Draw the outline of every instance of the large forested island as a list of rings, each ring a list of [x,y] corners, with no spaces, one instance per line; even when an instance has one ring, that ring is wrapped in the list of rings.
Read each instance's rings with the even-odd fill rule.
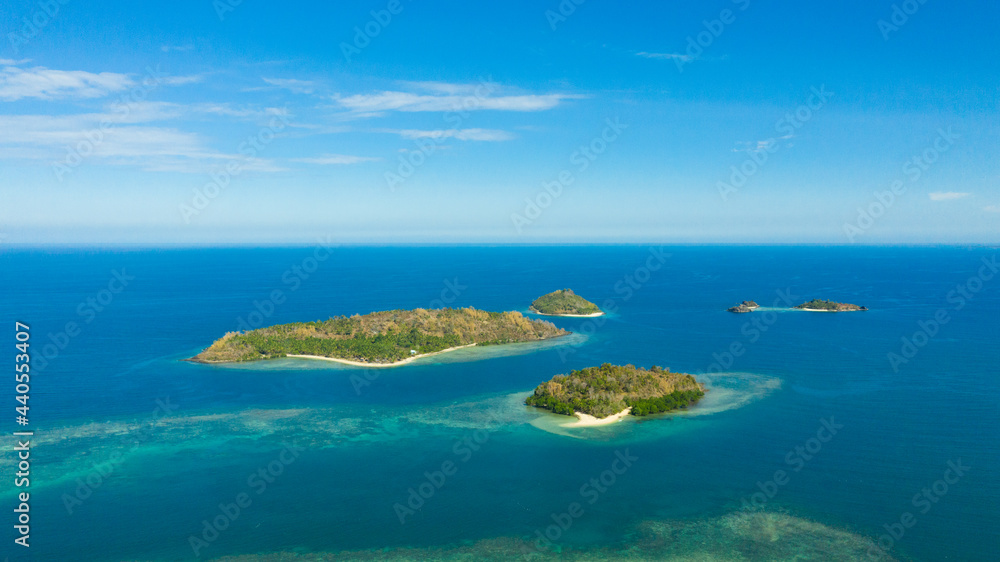
[[[642,416],[684,408],[702,399],[705,389],[692,375],[673,372],[655,365],[648,370],[630,365],[621,366],[605,363],[598,367],[592,367],[573,371],[568,375],[558,375],[537,387],[532,395],[526,399],[526,404],[550,410],[556,414],[572,415],[581,413],[600,418],[624,414],[627,410],[631,415]]]
[[[376,366],[400,364],[421,356],[473,345],[490,345],[543,340],[570,334],[547,321],[530,319],[517,312],[490,312],[469,308],[457,309],[438,309],[392,310],[360,315],[334,317],[324,321],[284,324],[243,332],[228,333],[190,360],[208,363],[253,361],[291,356],[323,358],[349,363]]]
[[[838,312],[845,311],[868,311],[867,307],[851,304],[834,302],[834,301],[819,299],[814,299],[810,301],[796,306],[794,308],[803,310],[814,311]]]
[[[563,316],[598,316],[603,314],[600,308],[595,304],[575,294],[572,289],[563,289],[541,296],[532,302],[530,309],[535,312],[546,315]]]

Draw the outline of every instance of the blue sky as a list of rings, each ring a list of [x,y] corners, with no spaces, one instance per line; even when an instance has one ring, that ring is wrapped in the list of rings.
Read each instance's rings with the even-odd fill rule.
[[[350,243],[435,242],[637,242],[996,243],[1000,229],[1000,78],[995,33],[1000,7],[988,1],[851,1],[819,5],[748,0],[675,3],[580,1],[480,3],[388,0],[327,3],[213,0],[156,2],[5,1],[0,8],[0,230],[6,243],[308,243],[320,236]]]

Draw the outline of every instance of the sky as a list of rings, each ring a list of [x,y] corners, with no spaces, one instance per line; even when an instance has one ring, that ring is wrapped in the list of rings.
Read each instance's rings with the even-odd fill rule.
[[[997,243],[1000,226],[1000,69],[995,32],[1000,6],[989,1],[854,0],[822,4],[748,0],[681,2],[610,2],[598,0],[467,2],[392,0],[275,3],[256,0],[207,0],[160,3],[6,0],[0,7],[0,242],[10,244],[299,244],[327,238],[346,243],[819,243],[826,244]]]

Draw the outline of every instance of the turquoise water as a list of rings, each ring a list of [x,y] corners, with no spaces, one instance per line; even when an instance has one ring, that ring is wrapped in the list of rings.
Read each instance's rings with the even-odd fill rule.
[[[531,547],[570,558],[859,559],[880,539],[885,555],[904,560],[995,560],[1000,557],[1000,350],[1000,281],[983,265],[1000,252],[990,248],[669,247],[660,254],[644,246],[609,247],[341,248],[313,263],[313,248],[98,251],[6,251],[0,255],[3,318],[30,323],[36,353],[30,412],[34,431],[31,550],[33,560],[194,560],[193,535],[200,559],[259,560],[386,558],[514,558],[547,531],[559,538]],[[535,296],[566,287],[613,311],[606,319],[551,319],[576,334],[566,340],[485,350],[463,350],[394,369],[362,369],[309,360],[284,360],[240,366],[208,366],[181,362],[244,321],[271,324],[396,308],[455,306],[524,311]],[[688,413],[624,422],[608,428],[564,430],[553,416],[520,404],[534,386],[556,374],[604,362],[658,365],[697,375],[711,387],[705,401]],[[869,312],[832,314],[788,311],[779,291],[788,290],[796,304],[817,297],[869,306]],[[13,507],[13,441],[8,437],[1,463],[0,499]],[[901,354],[902,336],[923,344],[919,321],[935,334],[894,370],[886,354]],[[751,298],[765,307],[750,315],[730,315],[725,308]],[[250,501],[234,518],[219,511],[242,495]],[[226,528],[207,541],[203,522],[219,517]],[[128,282],[119,293],[103,292],[115,270]],[[964,472],[942,487],[950,461]],[[79,335],[62,337],[67,321],[80,324]],[[936,329],[926,322],[944,311],[948,320]],[[405,505],[423,483],[427,498]],[[22,555],[6,543],[4,555]]]

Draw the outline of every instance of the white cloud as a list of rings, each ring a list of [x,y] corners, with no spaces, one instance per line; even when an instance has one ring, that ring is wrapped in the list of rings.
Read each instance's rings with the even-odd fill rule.
[[[185,52],[194,50],[194,45],[182,45],[178,46],[166,45],[161,46],[161,51],[166,53],[167,52],[176,51],[181,52]]]
[[[380,161],[380,158],[355,156],[351,155],[330,154],[315,158],[305,158],[293,159],[293,161],[298,162],[321,165],[347,165],[367,162]]]
[[[268,78],[262,77],[263,81],[273,86],[291,91],[292,93],[301,94],[310,94],[314,93],[316,86],[313,81],[294,79]]]
[[[512,140],[517,137],[515,135],[506,131],[485,129],[452,129],[448,130],[401,130],[396,132],[405,138],[410,139],[432,138],[430,139],[440,140],[452,138],[457,140],[466,141],[487,141],[491,142]]]
[[[959,199],[964,198],[971,194],[967,192],[932,192],[928,194],[931,201],[946,201]]]
[[[133,86],[134,82],[128,75],[108,72],[94,73],[83,71],[67,71],[36,67],[27,69],[11,66],[6,66],[0,70],[0,100],[11,101],[27,98],[52,99],[59,98],[90,98],[101,97]]]
[[[738,147],[733,149],[733,152],[746,152],[752,154],[771,150],[772,148],[777,142],[774,138],[760,141],[741,141],[737,143]]]
[[[985,207],[984,206],[984,210],[988,212],[996,213],[1000,213],[1000,205],[990,205]]]
[[[650,59],[667,60],[678,60],[685,62],[692,60],[691,56],[685,54],[675,53],[661,53],[639,52],[635,54],[637,56]]]
[[[527,95],[489,97],[451,94],[441,95],[426,95],[395,91],[385,91],[375,94],[362,94],[334,99],[339,105],[353,111],[374,114],[387,111],[418,112],[432,112],[488,110],[528,112],[552,109],[566,99],[579,99],[585,96],[561,94]]]
[[[229,109],[226,105],[197,104],[189,106],[164,102],[141,102],[127,105],[127,113],[112,105],[107,112],[58,116],[40,115],[0,116],[0,159],[17,160],[47,160],[50,164],[63,163],[71,155],[82,155],[85,159],[106,164],[138,166],[145,170],[202,173],[213,171],[225,162],[238,160],[242,170],[266,172],[283,171],[270,161],[259,158],[246,158],[240,154],[220,152],[207,146],[199,135],[168,127],[150,126],[145,123],[169,120],[199,114],[247,114],[252,117],[270,115],[272,110],[245,112]]]
[[[188,76],[170,76],[159,78],[158,81],[166,85],[175,86],[184,85],[203,81],[204,75],[190,75]]]
[[[499,89],[499,85],[489,81],[483,81],[479,83],[461,84],[431,81],[403,81],[402,84],[408,86],[413,89],[417,89],[441,94],[454,95],[474,95],[485,90],[489,93],[493,92]]]

